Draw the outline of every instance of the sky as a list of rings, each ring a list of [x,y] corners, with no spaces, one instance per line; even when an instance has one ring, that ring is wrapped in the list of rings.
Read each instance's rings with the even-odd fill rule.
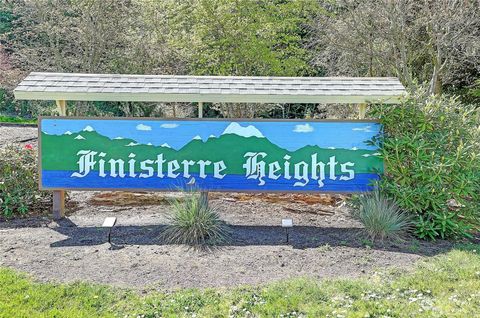
[[[42,131],[51,134],[60,135],[68,131],[73,133],[80,132],[86,127],[90,126],[99,133],[112,139],[118,137],[134,139],[137,143],[159,145],[166,143],[175,149],[181,148],[196,136],[200,136],[204,142],[211,135],[219,137],[232,122],[228,121],[182,121],[157,119],[153,120],[123,120],[87,119],[42,119]],[[376,147],[366,146],[365,141],[378,134],[381,126],[377,123],[367,122],[335,122],[261,121],[248,120],[236,122],[242,127],[254,126],[261,134],[277,145],[292,152],[306,145],[317,145],[323,148],[333,147],[350,149],[355,148],[372,150]],[[246,131],[244,128],[239,131]],[[248,130],[252,132],[252,127]]]

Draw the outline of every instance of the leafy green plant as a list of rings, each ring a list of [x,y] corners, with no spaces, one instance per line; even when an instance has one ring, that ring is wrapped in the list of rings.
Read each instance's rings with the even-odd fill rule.
[[[416,229],[415,233],[419,238],[424,239],[429,239],[433,240],[437,237],[439,236],[439,230],[438,226],[424,217],[421,214],[415,224],[416,225]]]
[[[1,6],[0,4],[0,35],[1,35],[12,29],[12,22],[14,19],[13,13],[9,9],[6,5],[2,4]]]
[[[34,119],[27,119],[15,116],[6,116],[0,115],[0,123],[9,123],[28,124],[36,124],[37,121]]]
[[[10,217],[16,214],[23,215],[31,211],[36,208],[40,208],[51,202],[51,193],[43,191],[39,191],[38,186],[37,157],[37,153],[30,144],[24,147],[10,145],[0,149],[0,206],[2,213],[5,217]]]
[[[399,105],[379,105],[372,109],[371,116],[379,118],[384,127],[384,136],[372,141],[382,147],[381,151],[386,167],[386,172],[379,185],[383,193],[394,199],[399,206],[417,217],[416,234],[423,238],[448,238],[468,235],[471,226],[479,226],[480,220],[480,109],[463,104],[453,97],[426,95],[423,89],[418,89],[416,94],[405,97]]]
[[[358,209],[354,210],[354,215],[364,226],[366,232],[371,240],[379,239],[382,240],[386,238],[398,238],[408,230],[412,224],[411,218],[407,213],[403,211],[391,200],[385,197],[380,191],[376,190],[371,193],[365,194],[358,198]]]
[[[172,203],[172,213],[169,218],[170,223],[162,234],[162,236],[167,242],[175,244],[184,244],[192,246],[197,246],[216,245],[228,241],[229,233],[227,225],[221,220],[219,215],[215,209],[205,203],[204,200],[198,192],[193,191],[188,193],[183,199],[175,199]]]
[[[431,213],[429,218],[420,215],[416,223],[416,230],[415,232],[419,238],[430,239],[434,240],[437,236],[443,239],[450,237],[451,238],[459,238],[463,237],[472,238],[474,237],[469,233],[472,228],[469,224],[467,224],[458,218],[457,214],[453,212],[442,213],[444,214],[435,213]]]

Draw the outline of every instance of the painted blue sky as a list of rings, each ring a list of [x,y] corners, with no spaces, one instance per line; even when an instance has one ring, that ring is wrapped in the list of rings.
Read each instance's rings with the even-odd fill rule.
[[[51,134],[60,135],[68,131],[74,133],[82,131],[85,127],[90,126],[99,133],[112,139],[118,137],[129,138],[143,144],[161,145],[167,142],[173,149],[179,149],[195,137],[200,136],[205,142],[211,135],[219,137],[232,122],[224,121],[186,121],[164,120],[115,120],[83,119],[42,119],[42,131]],[[350,149],[354,148],[363,149],[376,149],[366,145],[365,141],[370,139],[380,131],[380,125],[376,123],[364,122],[300,122],[266,121],[257,122],[253,121],[239,121],[238,124],[242,127],[255,126],[254,132],[258,131],[272,142],[285,149],[293,151],[306,145],[317,145],[323,148],[333,147]],[[240,131],[252,131],[252,127],[248,130],[240,128]]]

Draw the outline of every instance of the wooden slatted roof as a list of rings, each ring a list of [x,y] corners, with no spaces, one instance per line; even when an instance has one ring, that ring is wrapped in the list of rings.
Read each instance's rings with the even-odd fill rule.
[[[33,100],[71,100],[94,101],[134,101],[157,102],[224,102],[247,103],[371,103],[375,102],[392,103],[397,103],[400,96],[404,94],[405,88],[397,78],[322,77],[248,77],[153,75],[88,74],[62,73],[46,73],[32,72],[17,87],[14,91],[16,99]]]

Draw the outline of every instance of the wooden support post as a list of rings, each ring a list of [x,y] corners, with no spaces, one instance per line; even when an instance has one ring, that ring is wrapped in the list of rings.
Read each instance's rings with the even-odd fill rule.
[[[366,110],[367,104],[363,103],[361,104],[359,104],[359,119],[364,119],[366,114]]]
[[[57,190],[53,191],[53,219],[55,220],[59,220],[64,218],[65,216],[65,194],[66,194],[64,190]]]
[[[203,102],[199,102],[198,105],[198,118],[203,118]]]
[[[66,116],[66,101],[64,100],[56,100],[57,110],[61,117],[62,116]]]
[[[208,207],[208,192],[206,191],[201,191],[200,196],[200,204],[203,206]],[[203,102],[199,102],[198,105],[198,118],[203,118]]]
[[[65,200],[66,192],[63,190],[54,190],[53,193],[53,217],[55,220],[59,220],[64,218],[65,216]],[[66,101],[64,100],[57,100],[56,103],[58,111],[61,117],[62,116],[66,116]]]

